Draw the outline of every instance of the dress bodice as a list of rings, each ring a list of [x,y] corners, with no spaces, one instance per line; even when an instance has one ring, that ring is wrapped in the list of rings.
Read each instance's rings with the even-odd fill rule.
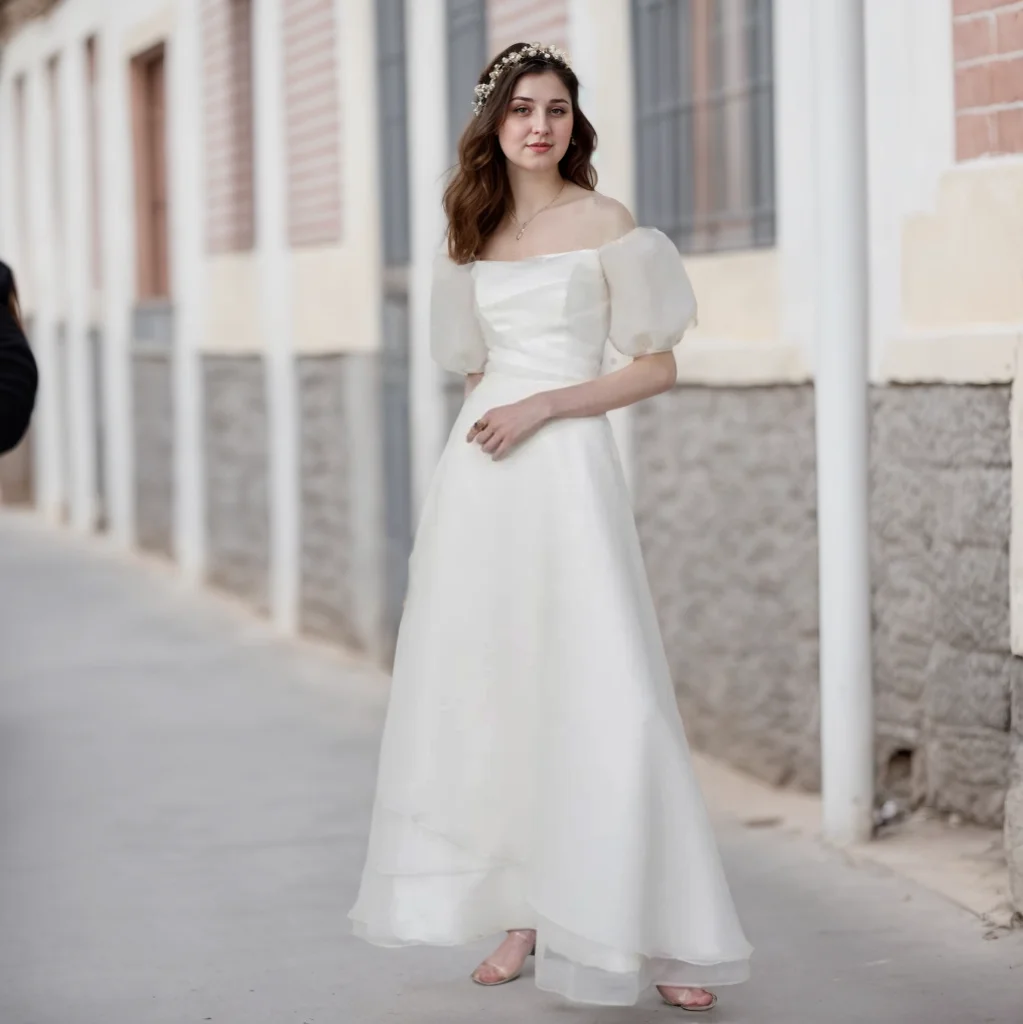
[[[431,312],[431,351],[438,364],[458,373],[490,371],[557,380],[575,381],[591,379],[599,375],[606,340],[628,357],[672,349],[696,316],[696,301],[677,249],[665,235],[655,229],[635,228],[620,239],[600,248],[575,250],[512,261],[480,261],[458,266],[442,254],[435,262]]]
[[[486,370],[569,380],[586,380],[598,375],[609,328],[610,297],[597,251],[590,249],[510,262],[482,261],[472,265],[476,310],[487,351]]]

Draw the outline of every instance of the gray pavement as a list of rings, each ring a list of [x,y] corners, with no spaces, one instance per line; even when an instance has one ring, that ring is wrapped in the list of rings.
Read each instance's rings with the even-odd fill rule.
[[[466,975],[490,947],[380,951],[350,937],[345,914],[355,895],[370,804],[386,681],[370,668],[322,649],[275,640],[270,628],[224,600],[191,594],[166,571],[135,563],[9,515],[0,527],[0,1024],[381,1024],[402,1019],[419,1024],[645,1024],[679,1017],[650,996],[636,1009],[577,1007],[535,990],[528,978],[491,991],[471,985]],[[1023,934],[986,940],[979,921],[937,897],[884,873],[850,867],[841,856],[795,836],[725,824],[719,832],[741,914],[757,950],[750,984],[721,992],[721,1006],[706,1020],[755,1024],[843,1024],[865,1021],[947,1024],[1023,1023]]]

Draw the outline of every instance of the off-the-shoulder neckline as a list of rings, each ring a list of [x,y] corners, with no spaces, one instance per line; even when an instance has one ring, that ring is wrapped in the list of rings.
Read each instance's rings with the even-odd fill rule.
[[[618,238],[597,247],[575,249],[552,253],[539,254],[514,260],[494,260],[488,259],[471,261],[465,266],[473,266],[480,264],[510,265],[533,262],[539,260],[566,256],[600,252],[612,246],[619,244],[637,232],[644,231],[651,231],[655,229],[636,226]]]

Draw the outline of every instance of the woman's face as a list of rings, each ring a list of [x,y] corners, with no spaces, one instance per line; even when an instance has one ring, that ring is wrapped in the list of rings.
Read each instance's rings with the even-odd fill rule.
[[[573,110],[568,89],[555,72],[525,74],[517,81],[498,131],[499,144],[508,161],[521,169],[529,171],[544,170],[558,166],[570,144],[573,128]]]

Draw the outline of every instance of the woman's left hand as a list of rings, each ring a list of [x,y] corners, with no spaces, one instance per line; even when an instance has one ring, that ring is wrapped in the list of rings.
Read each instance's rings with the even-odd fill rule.
[[[495,460],[503,458],[515,446],[533,434],[552,417],[549,396],[541,393],[512,404],[494,408],[487,412],[474,423],[467,436],[466,441],[479,443],[483,451],[492,455]]]

